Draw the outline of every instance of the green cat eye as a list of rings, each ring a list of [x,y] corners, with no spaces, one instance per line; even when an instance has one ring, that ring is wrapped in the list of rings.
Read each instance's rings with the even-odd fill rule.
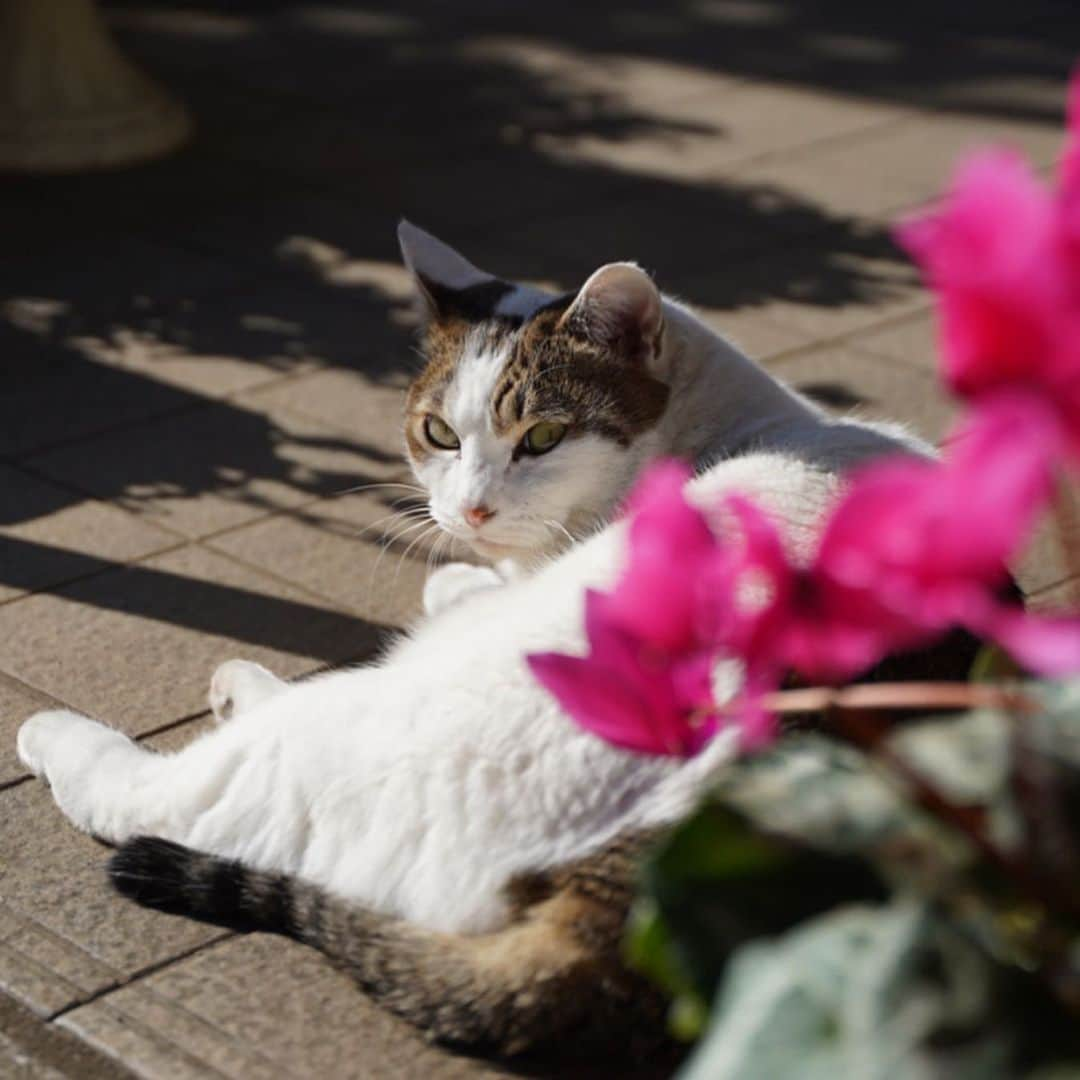
[[[425,417],[424,424],[424,433],[429,442],[435,447],[445,450],[457,450],[460,446],[460,440],[451,427],[439,417],[430,414]]]
[[[567,424],[551,421],[543,421],[536,424],[526,432],[521,444],[523,449],[527,452],[534,455],[540,455],[548,452],[560,443],[567,432]]]

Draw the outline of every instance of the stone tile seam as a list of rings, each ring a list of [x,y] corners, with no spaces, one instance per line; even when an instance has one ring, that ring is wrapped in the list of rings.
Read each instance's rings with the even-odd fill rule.
[[[74,998],[81,994],[89,992],[68,976],[56,971],[47,964],[40,961],[30,954],[14,945],[9,939],[0,943],[0,954],[7,953],[18,959],[20,964],[33,971],[39,973],[60,984],[62,989]],[[2,992],[20,1000],[10,989],[6,988]],[[47,1013],[43,1014],[37,1013],[47,1020],[51,1016]],[[110,971],[111,978],[115,974]]]
[[[1074,582],[1080,584],[1080,574],[1066,574],[1065,576],[1051,583],[1043,585],[1033,592],[1026,594],[1025,598],[1029,601],[1038,599],[1044,595],[1067,584]]]
[[[0,901],[5,915],[15,923],[51,941],[64,950],[77,953],[84,958],[88,966],[100,968],[105,976],[119,980],[123,980],[123,973],[114,966],[89,951],[78,942],[46,925],[33,915],[20,909],[15,909]],[[26,955],[24,951],[11,944],[10,934],[2,943],[13,951]],[[66,981],[71,981],[68,977],[49,969],[50,973]],[[76,984],[75,988],[85,993]]]
[[[169,529],[177,539],[175,543],[120,562],[108,562],[102,567],[0,600],[0,608],[45,595],[62,595],[63,590],[110,573],[121,573],[125,570],[138,568],[151,561],[189,548],[202,550],[244,569],[300,593],[337,613],[355,617],[364,615],[361,611],[258,564],[247,561],[222,548],[213,546],[212,541],[241,529],[281,517],[323,501],[326,496],[317,496],[297,506],[278,509],[240,523],[197,537],[184,537]],[[125,509],[107,500],[96,500],[116,509]]]
[[[201,1076],[218,1078],[222,1080],[237,1080],[210,1065],[191,1051],[165,1036],[159,1031],[131,1017],[128,1013],[113,1006],[116,1014],[115,1018],[122,1026],[133,1030],[149,1043],[177,1055],[197,1070]],[[66,1013],[55,1021],[47,1022],[91,1047],[99,1054],[142,1077],[153,1078],[162,1075],[157,1073],[147,1073],[129,1058],[128,1054],[115,1048],[96,1038],[87,1037],[68,1021]]]
[[[111,562],[104,560],[105,564],[99,568],[59,580],[38,588],[29,589],[10,597],[0,599],[0,608],[37,596],[57,593],[73,585],[94,579],[108,573],[138,566],[145,561],[158,557],[171,554],[190,546],[196,546],[196,542],[188,539],[182,539],[167,546],[148,552],[144,555],[120,562]],[[57,552],[68,549],[56,548]]]
[[[863,324],[771,352],[762,354],[755,358],[767,364],[791,358],[826,347],[847,345],[859,336],[886,330],[925,315],[931,303],[927,299],[926,307],[918,310],[906,310],[885,316],[880,321]],[[760,321],[770,327],[790,331],[798,329],[793,324],[777,322],[763,315]],[[723,311],[712,316],[722,329]],[[858,345],[862,351],[870,352],[874,351]],[[880,355],[874,352],[875,358]]]
[[[205,708],[171,720],[129,737],[135,742],[140,743],[209,716],[211,709]],[[370,660],[372,652],[369,650],[349,656],[337,663],[319,663],[304,671],[291,677],[288,681],[292,682],[337,670]],[[52,695],[0,669],[0,681],[8,681],[38,696],[48,697],[54,705],[76,712],[82,712]],[[24,773],[9,780],[0,782],[0,794],[38,778],[29,773]]]
[[[55,486],[81,497],[82,501],[104,506],[142,521],[144,517],[125,504],[122,496],[103,497],[42,469],[35,460],[55,450],[77,445],[82,439],[54,444],[25,458],[7,460],[0,454],[0,463],[44,483]],[[145,516],[145,522],[175,537],[181,544],[202,542],[287,512],[300,510],[323,500],[350,493],[350,490],[329,494],[315,494],[289,507],[272,508],[252,518],[204,533],[189,534],[158,518]],[[273,413],[315,424],[328,431],[345,436],[352,436],[350,428],[293,405],[274,406]],[[324,373],[334,368],[328,365],[315,370],[309,369],[284,374],[270,383],[263,383],[256,387],[247,387],[235,392],[235,396],[264,391],[283,382]],[[192,412],[227,401],[254,415],[266,417],[271,414],[232,399],[233,395],[207,399],[204,404],[190,407]],[[88,436],[86,441],[91,442],[101,436],[135,430],[141,422]],[[117,565],[134,565],[146,558],[170,549],[156,550]],[[97,575],[100,571],[94,571],[69,579],[65,583]],[[156,415],[145,420],[146,427],[164,417]],[[0,605],[23,598],[26,594],[0,601]],[[50,591],[51,586],[31,592]],[[114,565],[102,569],[115,569]]]
[[[292,380],[334,369],[353,370],[345,366],[312,358],[310,366],[273,374],[264,380],[213,396],[175,384],[151,378],[157,385],[195,396],[196,400],[111,425],[77,436],[66,438],[13,454],[0,453],[0,463],[26,470],[39,459],[58,450],[94,442],[103,437],[136,431],[164,420],[169,420],[225,404],[261,416],[268,415],[245,404],[241,399],[248,394],[260,393]],[[34,474],[50,482],[114,505],[91,492],[87,492],[68,481],[62,484],[49,474],[41,472],[39,467]],[[310,421],[316,418],[322,426],[339,433],[346,433],[346,429],[323,419],[301,413],[301,418]],[[118,365],[100,364],[105,369],[123,371],[133,370]],[[285,406],[274,410],[289,415],[297,415],[292,407]]]
[[[104,436],[131,431],[150,424],[194,412],[213,404],[220,399],[205,398],[201,400],[172,406],[126,421],[122,421],[76,436],[61,439],[12,454],[8,453],[0,454],[0,463],[15,465],[41,457],[56,450],[91,442]],[[107,368],[111,365],[100,365]],[[159,384],[167,386],[171,384]]]
[[[121,985],[107,989],[84,1002],[59,1012],[49,1020],[68,1030],[73,1030],[72,1026],[63,1022],[65,1017],[85,1006],[100,1003],[106,1006],[121,1017],[124,1023],[174,1049],[203,1068],[219,1076],[229,1076],[193,1054],[191,1050],[154,1027],[119,1003],[108,999],[118,991],[138,989],[139,993],[153,999],[167,1010],[178,1013],[194,1025],[207,1031],[220,1040],[243,1052],[245,1056],[273,1070],[279,1068],[272,1060],[266,1057],[253,1045],[240,1039],[233,1033],[216,1025],[211,1019],[191,1011],[184,1003],[161,993],[151,986],[141,985],[144,979],[165,970],[173,964],[185,961],[224,942],[244,935],[230,934],[218,938],[142,973]]]
[[[102,999],[115,991],[131,986],[145,978],[165,969],[174,964],[188,959],[217,944],[238,936],[237,932],[225,930],[198,944],[173,955],[144,966],[132,972],[120,974],[115,983],[102,987],[79,1000],[68,1004],[45,1016],[49,1022],[56,1022],[71,1012]]]
[[[738,178],[742,171],[763,165],[793,163],[812,160],[820,154],[849,145],[855,145],[878,134],[907,127],[921,118],[922,114],[917,109],[906,109],[902,114],[867,122],[856,127],[791,145],[767,150],[717,166],[716,175],[718,180]]]

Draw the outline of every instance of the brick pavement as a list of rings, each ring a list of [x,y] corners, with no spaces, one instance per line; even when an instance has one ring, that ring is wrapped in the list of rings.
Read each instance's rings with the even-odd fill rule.
[[[111,5],[110,18],[126,48],[193,106],[199,137],[175,158],[116,174],[0,181],[0,387],[0,1074],[180,1077],[514,1075],[516,1069],[450,1057],[368,1003],[309,950],[273,938],[242,936],[136,908],[109,893],[102,874],[105,849],[64,824],[43,786],[27,779],[12,753],[16,726],[34,709],[57,702],[109,720],[156,746],[178,746],[205,724],[204,691],[214,665],[229,656],[252,657],[289,676],[364,656],[415,610],[427,551],[387,543],[376,522],[392,508],[383,488],[342,494],[358,486],[402,479],[396,413],[414,360],[404,325],[408,288],[396,260],[393,223],[405,213],[498,273],[575,286],[601,261],[634,257],[780,375],[834,405],[903,418],[936,439],[952,413],[935,384],[929,300],[889,240],[888,222],[938,191],[956,154],[975,144],[1006,139],[1049,168],[1057,152],[1064,78],[1080,40],[1080,22],[1065,3],[909,4],[888,15],[867,4],[806,5],[790,0],[609,5],[465,3],[187,5],[150,0]],[[1046,534],[1026,560],[1022,580],[1037,602],[1058,602],[1078,596]]]

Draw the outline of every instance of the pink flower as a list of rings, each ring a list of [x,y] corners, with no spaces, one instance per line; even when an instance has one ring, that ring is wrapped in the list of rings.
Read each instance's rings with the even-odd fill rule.
[[[1040,422],[1061,425],[1070,438],[1072,451],[1080,454],[1080,143],[1080,78],[1070,91],[1070,138],[1062,161],[1060,190],[1049,191],[1020,156],[1006,150],[986,151],[972,157],[959,169],[941,205],[905,223],[898,231],[898,239],[919,264],[937,295],[944,376],[955,392],[976,402],[1003,389],[1040,395],[1050,407]]]
[[[686,465],[671,461],[655,465],[642,476],[627,507],[633,516],[628,527],[626,564],[610,595],[586,594],[586,632],[590,649],[586,658],[543,653],[526,658],[532,671],[578,724],[611,743],[640,752],[689,756],[699,751],[719,727],[712,699],[711,678],[717,655],[715,639],[716,612],[730,609],[729,590],[733,584],[731,552],[717,542],[703,514],[688,502],[682,490],[692,472]],[[772,729],[761,710],[748,710],[739,720],[746,745],[759,745]]]
[[[534,675],[581,727],[618,746],[643,753],[688,756],[698,753],[718,728],[712,706],[710,679],[713,661],[709,652],[699,651],[667,655],[618,625],[613,615],[611,598],[590,591],[586,597],[586,630],[591,650],[585,658],[551,653],[531,655],[526,659]]]
[[[748,688],[756,693],[773,689],[789,669],[811,680],[834,682],[852,678],[892,653],[925,645],[957,626],[1000,642],[1028,668],[1052,675],[1080,669],[1080,619],[1041,620],[1002,598],[1008,584],[1006,564],[1018,552],[1051,492],[1055,426],[1042,423],[1045,406],[1040,399],[1000,395],[958,431],[943,464],[908,457],[888,461],[863,469],[829,517],[812,563],[803,569],[789,562],[778,532],[765,514],[744,498],[728,500],[742,532],[743,550],[737,574],[742,582],[726,590],[741,601],[716,635],[716,646],[746,662]]]
[[[1019,605],[1001,599],[1008,584],[1006,563],[1018,553],[1052,492],[1052,462],[1057,453],[1054,424],[1045,421],[1046,406],[1040,398],[1001,394],[983,405],[974,417],[958,430],[941,465],[915,460],[887,462],[869,467],[858,476],[826,525],[815,568],[841,610],[858,612],[891,639],[890,651],[927,642],[957,625],[1003,644],[1029,669],[1052,675],[1080,669],[1080,620],[1050,621],[1027,615]]]
[[[699,639],[701,622],[713,597],[706,596],[705,583],[710,563],[717,557],[717,544],[702,514],[687,502],[682,488],[693,474],[686,464],[667,460],[650,467],[639,482],[627,506],[631,517],[627,549],[629,555],[622,575],[608,602],[608,616],[616,623],[645,642],[666,650],[686,649]]]
[[[742,553],[736,573],[740,581],[733,590],[735,605],[719,628],[716,644],[726,653],[742,658],[746,667],[746,695],[752,699],[777,688],[788,671],[796,671],[808,679],[830,682],[841,681],[866,669],[888,651],[896,636],[894,619],[883,619],[880,605],[868,601],[861,591],[841,590],[821,574],[818,565],[801,568],[790,562],[777,529],[767,515],[749,500],[737,495],[726,501],[742,532]]]

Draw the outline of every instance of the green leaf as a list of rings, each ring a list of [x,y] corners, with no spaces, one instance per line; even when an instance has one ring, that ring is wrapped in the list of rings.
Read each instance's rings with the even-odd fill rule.
[[[882,890],[871,870],[856,860],[812,852],[762,831],[748,818],[716,803],[706,805],[667,839],[646,865],[643,880],[649,905],[639,908],[630,943],[632,962],[672,992],[685,993],[692,989],[702,1000],[710,1001],[732,949],[752,938],[785,930],[807,916],[821,912],[841,900],[880,895]]]
[[[708,1017],[708,1004],[694,985],[692,976],[685,968],[671,938],[668,928],[655,902],[648,898],[640,898],[631,910],[624,946],[624,955],[629,965],[647,976],[670,994],[672,998],[669,1014],[669,1029],[674,1037],[682,1041],[692,1041],[700,1036]]]
[[[985,1031],[990,982],[987,965],[973,947],[946,928],[919,905],[904,902],[884,907],[845,907],[811,921],[773,941],[746,944],[733,955],[715,1005],[711,1027],[682,1072],[682,1080],[831,1080],[842,1077],[876,1080],[914,1080],[933,1075],[992,1079],[1008,1075],[1005,1042]]]

